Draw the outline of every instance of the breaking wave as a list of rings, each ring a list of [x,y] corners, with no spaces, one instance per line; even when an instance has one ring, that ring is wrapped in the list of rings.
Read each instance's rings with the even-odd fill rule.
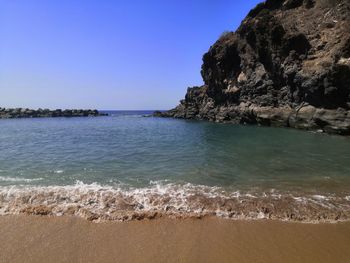
[[[236,219],[273,219],[309,222],[329,222],[350,220],[350,201],[349,196],[297,195],[290,193],[279,193],[275,191],[256,193],[244,193],[237,191],[227,191],[222,188],[188,184],[175,184],[163,182],[151,182],[150,187],[140,188],[128,188],[124,186],[103,186],[96,183],[86,184],[78,181],[75,185],[63,186],[12,186],[0,187],[0,215],[20,214],[49,215],[59,216],[66,215],[74,215],[94,221],[109,220],[130,220],[151,219],[166,216],[179,218],[213,216]]]

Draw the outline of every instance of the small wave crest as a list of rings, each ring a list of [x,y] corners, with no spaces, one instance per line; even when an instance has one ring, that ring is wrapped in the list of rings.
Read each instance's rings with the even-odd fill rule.
[[[314,195],[306,196],[298,196],[287,193],[279,193],[275,191],[258,193],[243,193],[239,191],[227,191],[222,188],[188,184],[174,184],[166,182],[151,182],[148,187],[140,188],[128,188],[121,186],[103,186],[97,183],[87,184],[78,181],[75,185],[63,186],[48,186],[44,187],[34,186],[14,186],[0,187],[0,214],[4,215],[21,213],[43,215],[75,215],[91,220],[129,220],[159,217],[163,216],[178,217],[201,217],[209,215],[237,219],[275,219],[310,222],[350,220],[350,202],[347,197]]]
[[[43,180],[43,178],[31,178],[33,179],[18,177],[1,176],[0,177],[0,181],[7,182],[25,182],[27,183],[37,181]]]

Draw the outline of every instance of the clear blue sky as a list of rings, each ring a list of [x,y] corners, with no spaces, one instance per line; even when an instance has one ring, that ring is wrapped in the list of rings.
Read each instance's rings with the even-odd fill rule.
[[[124,109],[168,109],[175,106],[184,97],[187,87],[202,84],[200,69],[203,55],[215,41],[223,31],[236,29],[249,10],[261,0],[142,0],[114,0],[0,0],[0,107],[22,107]]]

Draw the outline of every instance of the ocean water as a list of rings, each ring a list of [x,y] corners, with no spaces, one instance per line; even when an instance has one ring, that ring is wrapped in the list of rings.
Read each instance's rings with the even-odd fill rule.
[[[149,117],[150,111],[112,111],[107,117],[18,119],[0,120],[0,214],[16,214],[20,213],[50,215],[77,215],[93,220],[123,220],[149,218],[164,216],[198,216],[213,215],[231,218],[266,218],[307,221],[329,221],[350,219],[350,141],[348,137],[333,136],[289,129],[211,123],[207,122]]]

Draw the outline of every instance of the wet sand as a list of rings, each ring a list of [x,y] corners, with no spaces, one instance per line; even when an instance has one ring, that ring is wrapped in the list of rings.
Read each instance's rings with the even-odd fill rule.
[[[22,216],[0,216],[0,262],[287,262],[345,262],[350,262],[350,223],[322,224],[314,224],[292,223],[265,220],[255,221],[238,221],[215,218],[193,219],[161,219],[139,221],[95,223],[83,219],[72,217],[45,217],[20,215]]]

